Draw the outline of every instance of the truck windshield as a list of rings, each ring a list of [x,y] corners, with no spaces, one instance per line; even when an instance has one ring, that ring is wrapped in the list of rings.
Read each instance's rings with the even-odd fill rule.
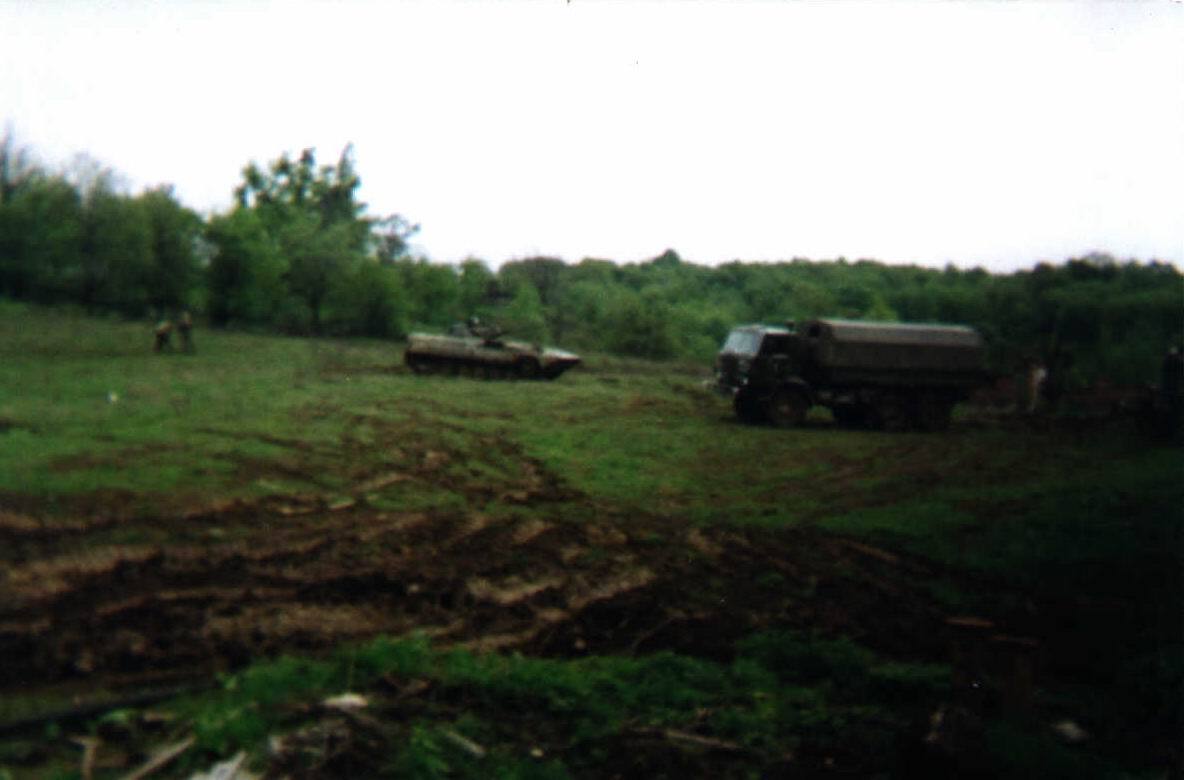
[[[723,346],[722,351],[728,353],[748,354],[753,355],[757,353],[760,345],[760,337],[757,332],[750,330],[734,330],[729,335]]]

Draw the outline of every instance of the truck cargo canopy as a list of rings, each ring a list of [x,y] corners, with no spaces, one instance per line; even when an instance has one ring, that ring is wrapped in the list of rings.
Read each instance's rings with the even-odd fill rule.
[[[819,319],[806,325],[805,332],[808,337],[847,343],[873,343],[877,344],[941,346],[974,348],[982,346],[981,336],[972,328],[965,326],[949,325],[859,321],[836,319]]]

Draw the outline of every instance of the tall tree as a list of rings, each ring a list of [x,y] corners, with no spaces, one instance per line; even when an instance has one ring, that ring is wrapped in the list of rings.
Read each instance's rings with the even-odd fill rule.
[[[249,209],[236,209],[228,214],[215,216],[209,222],[206,236],[215,248],[206,272],[208,314],[212,324],[222,327],[231,323],[254,324],[271,324],[277,321],[287,294],[284,277],[287,267],[277,241],[271,237],[257,214]]]
[[[102,188],[91,193],[85,208],[82,268],[76,292],[77,300],[90,308],[105,308],[118,311],[128,316],[141,316],[149,306],[154,264],[153,227],[146,209],[137,201]]]
[[[68,298],[73,277],[81,266],[82,220],[82,204],[78,193],[61,177],[36,177],[23,183],[4,204],[0,219],[0,291],[15,297],[51,302]]]
[[[152,239],[152,267],[149,282],[149,304],[163,313],[190,307],[190,296],[199,276],[198,259],[195,249],[202,223],[197,214],[179,203],[171,187],[163,186],[145,191],[136,199],[150,226]]]
[[[290,311],[285,317],[289,328],[320,333],[324,325],[326,304],[336,287],[348,286],[359,277],[384,279],[377,292],[388,290],[392,275],[376,276],[359,268],[373,258],[388,264],[405,255],[409,236],[418,229],[397,215],[380,218],[365,216],[366,205],[356,199],[360,182],[352,158],[352,146],[346,146],[335,165],[317,166],[314,149],[305,149],[295,160],[286,153],[263,169],[253,162],[244,168],[242,181],[235,191],[238,209],[254,212],[267,235],[275,242],[286,265],[284,280],[290,294],[304,306],[303,314]]]
[[[0,207],[9,202],[18,191],[29,181],[44,174],[34,161],[32,153],[27,147],[18,147],[10,125],[0,137]]]

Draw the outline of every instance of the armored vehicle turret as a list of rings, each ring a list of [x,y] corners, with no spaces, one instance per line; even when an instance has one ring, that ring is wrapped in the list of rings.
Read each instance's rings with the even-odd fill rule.
[[[737,416],[748,422],[767,421],[779,426],[800,425],[813,405],[827,406],[839,423],[886,428],[942,429],[948,426],[953,407],[987,379],[982,338],[973,328],[963,326],[854,321],[838,319],[820,319],[784,327],[756,325],[734,327],[716,358],[716,387],[732,399]]]

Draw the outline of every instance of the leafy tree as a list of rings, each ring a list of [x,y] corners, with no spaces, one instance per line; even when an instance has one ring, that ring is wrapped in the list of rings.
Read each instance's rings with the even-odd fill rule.
[[[862,318],[872,307],[875,301],[875,295],[873,291],[863,284],[848,283],[841,286],[837,291],[836,300],[839,316],[853,318]]]
[[[409,319],[416,325],[437,328],[445,328],[470,313],[461,311],[459,279],[455,267],[434,264],[423,258],[401,260],[394,264],[401,283],[407,292],[409,303]]]
[[[510,303],[497,313],[498,322],[510,336],[537,343],[548,341],[548,332],[542,303],[539,294],[533,285],[523,283],[518,286]]]
[[[24,182],[20,188],[13,191],[4,205],[0,225],[0,290],[13,297],[52,302],[68,298],[72,277],[76,276],[81,265],[82,223],[82,204],[78,193],[61,177],[37,177]]]
[[[562,287],[556,306],[552,309],[551,318],[554,329],[552,336],[559,343],[581,349],[606,349],[605,335],[606,325],[605,316],[606,300],[617,294],[619,288],[610,283],[606,285],[590,279],[582,279],[578,279]]]
[[[485,314],[489,308],[495,305],[500,295],[500,290],[497,278],[485,263],[479,259],[469,258],[462,262],[459,271],[459,309],[467,315]]]
[[[43,177],[45,173],[34,163],[32,153],[27,147],[18,147],[11,127],[7,127],[4,134],[0,139],[0,208],[12,200],[14,196],[32,180]]]
[[[320,227],[306,215],[295,215],[280,231],[278,237],[282,252],[289,262],[286,278],[290,292],[307,306],[308,324],[313,334],[321,333],[323,306],[331,288],[344,280],[364,258],[351,249],[349,243],[350,224],[340,223],[327,227]]]
[[[403,275],[378,275],[366,265],[369,257],[390,265],[406,254],[407,239],[418,229],[397,215],[374,219],[365,215],[366,205],[356,200],[360,181],[352,160],[352,146],[346,146],[335,165],[317,166],[314,149],[305,149],[295,160],[286,153],[263,169],[253,162],[243,169],[243,181],[235,190],[238,210],[253,212],[287,265],[283,279],[290,296],[278,317],[285,330],[318,333],[323,329],[327,301],[344,289],[360,290],[357,279],[383,280],[375,290],[366,291],[366,314],[360,318],[370,325],[361,326],[353,315],[343,316],[340,305],[334,317],[348,329],[391,331],[400,329],[398,311],[405,307],[396,300],[380,302],[374,296],[392,293],[391,280]],[[228,310],[224,302],[210,302],[220,312]],[[302,310],[291,303],[299,300]],[[212,298],[220,292],[212,290]]]
[[[145,192],[136,199],[138,205],[143,211],[151,230],[152,244],[152,265],[148,283],[150,305],[160,311],[175,311],[190,307],[190,295],[199,277],[195,245],[201,229],[201,221],[195,212],[181,205],[176,199],[171,187],[159,187]]]
[[[537,298],[544,310],[544,318],[551,324],[557,324],[552,316],[547,316],[555,311],[554,306],[560,291],[562,278],[567,267],[560,259],[548,257],[535,257],[503,264],[497,276],[502,289],[518,291],[523,284],[530,285],[536,292]]]
[[[673,336],[673,325],[670,307],[652,292],[644,295],[623,290],[605,307],[608,326],[604,335],[605,343],[609,350],[620,354],[649,359],[668,359],[676,354],[675,340]]]
[[[395,214],[386,217],[374,220],[372,226],[372,230],[374,245],[374,252],[379,261],[385,264],[390,264],[397,260],[406,257],[409,251],[409,239],[421,229],[418,224],[413,225],[399,215]]]
[[[206,272],[208,295],[208,314],[212,325],[223,326],[233,323],[252,324],[270,324],[278,321],[286,292],[284,276],[287,266],[281,254],[278,242],[269,235],[257,213],[247,209],[236,209],[228,214],[212,217],[207,228],[207,237],[215,248]]]
[[[329,330],[338,335],[356,335],[376,337],[401,337],[407,333],[407,303],[395,269],[373,260],[366,260],[355,264],[353,268],[339,277],[328,298]]]
[[[149,304],[151,279],[153,272],[153,228],[146,209],[130,198],[115,194],[104,188],[92,192],[85,209],[81,270],[75,299],[88,307],[112,309],[128,316],[138,316],[144,314]]]

